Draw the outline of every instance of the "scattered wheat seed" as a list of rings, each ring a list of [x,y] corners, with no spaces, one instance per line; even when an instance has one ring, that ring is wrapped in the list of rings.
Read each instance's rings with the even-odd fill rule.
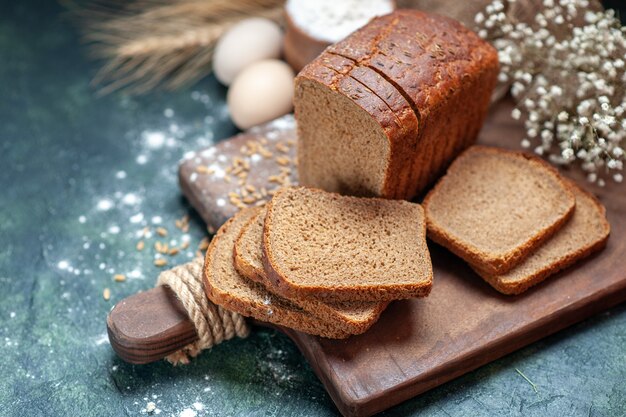
[[[205,174],[210,175],[214,173],[214,170],[204,165],[198,165],[195,170],[199,173],[201,174]]]
[[[122,282],[126,280],[126,276],[122,274],[117,274],[112,278],[117,282]]]
[[[103,298],[105,301],[109,301],[111,296],[111,292],[109,288],[104,288],[103,293]]]
[[[275,148],[279,151],[284,153],[288,153],[289,152],[289,148],[286,143],[280,142],[276,144]]]
[[[154,265],[158,267],[162,267],[167,265],[167,260],[163,259],[164,258],[159,258],[154,261]]]
[[[168,231],[166,229],[162,227],[158,227],[156,230],[157,234],[163,237],[168,235]]]
[[[291,163],[290,162],[289,158],[282,156],[278,157],[275,158],[275,159],[278,164],[283,166],[287,166]]]
[[[136,248],[137,251],[142,251],[144,249],[145,245],[144,241],[142,240],[141,240],[137,243]]]
[[[198,247],[199,250],[205,250],[208,248],[209,244],[209,242],[208,238],[204,237],[199,244]]]
[[[271,183],[273,182],[278,184],[282,184],[283,182],[283,180],[278,176],[276,175],[272,175],[268,177],[268,181]]]

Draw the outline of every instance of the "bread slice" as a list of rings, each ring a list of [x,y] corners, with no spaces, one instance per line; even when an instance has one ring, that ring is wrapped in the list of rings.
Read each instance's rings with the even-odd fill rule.
[[[326,302],[310,298],[293,298],[292,302],[308,312],[343,324],[344,330],[353,334],[359,334],[365,332],[376,321],[389,302],[330,302]],[[262,260],[262,247],[263,227],[266,214],[266,207],[258,207],[255,214],[247,223],[242,230],[235,244],[234,251],[235,268],[244,276],[262,284],[271,292],[272,289],[264,270]]]
[[[521,263],[507,273],[500,275],[494,275],[481,271],[478,267],[473,267],[479,275],[497,290],[505,294],[520,294],[532,286],[541,282],[551,275],[570,266],[576,262],[603,248],[606,244],[610,233],[610,226],[606,218],[606,210],[596,198],[576,185],[571,183],[576,199],[576,209],[571,219],[550,239]]]
[[[288,300],[270,293],[261,285],[245,278],[237,272],[233,264],[233,249],[235,241],[244,225],[256,212],[252,209],[244,209],[224,224],[215,235],[207,251],[204,268],[205,293],[211,301],[229,310],[237,312],[245,316],[287,327],[307,333],[330,338],[344,338],[350,336],[337,323],[324,320],[305,311]]]
[[[432,265],[426,242],[425,218],[421,206],[405,201],[352,197],[301,187],[281,188],[268,204],[263,233],[263,262],[267,278],[278,293],[290,298],[314,297],[325,300],[348,301],[380,301],[425,296],[429,294],[432,284]]]
[[[368,96],[375,96],[377,100],[369,104],[383,103],[393,114],[395,125],[400,130],[394,130],[394,134],[398,134],[398,147],[393,153],[390,164],[396,166],[401,171],[409,171],[412,175],[393,175],[386,179],[383,193],[390,198],[401,198],[405,195],[399,191],[409,188],[409,184],[417,183],[416,171],[411,168],[417,161],[412,157],[412,151],[417,147],[418,133],[418,122],[416,114],[411,105],[395,86],[388,81],[377,72],[368,67],[358,66],[354,60],[335,54],[325,52],[319,58],[320,65],[309,68],[309,75],[314,75],[324,67],[328,68],[346,78],[350,78],[358,82],[356,91],[347,91],[347,93],[363,93],[366,101]],[[334,79],[341,78],[336,74]],[[339,82],[340,86],[346,82]]]
[[[570,186],[563,180],[555,169],[539,158],[519,152],[481,146],[476,146],[467,150],[453,162],[446,174],[428,194],[423,203],[427,219],[429,237],[473,265],[490,274],[503,274],[515,266],[561,228],[573,213],[575,206],[575,198]]]

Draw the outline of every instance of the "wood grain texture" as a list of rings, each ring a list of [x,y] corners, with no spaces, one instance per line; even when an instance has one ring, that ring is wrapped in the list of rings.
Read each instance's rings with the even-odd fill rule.
[[[136,364],[144,364],[159,360],[196,340],[197,336],[194,326],[189,320],[183,306],[170,289],[165,286],[159,286],[144,292],[138,293],[123,300],[115,305],[107,318],[107,330],[112,347],[119,356],[128,362]]]
[[[229,175],[226,171],[232,164],[233,157],[246,158],[250,165],[247,183],[259,189],[265,187],[268,191],[277,188],[279,184],[270,180],[272,176],[280,175],[282,169],[289,169],[291,173],[289,177],[291,181],[296,181],[296,168],[293,162],[295,155],[295,122],[292,115],[287,115],[261,126],[255,127],[246,132],[224,141],[213,147],[199,151],[180,164],[179,171],[179,183],[184,194],[206,223],[209,230],[214,232],[239,210],[230,201],[228,193],[238,193],[241,187],[236,177]],[[257,142],[264,140],[263,148],[271,153],[263,155],[257,152],[249,157],[240,150],[249,142]],[[278,164],[276,157],[286,156],[290,163],[284,165]],[[199,166],[211,169],[211,173],[203,173],[198,171]],[[230,182],[226,181],[225,177],[230,177]]]
[[[434,266],[434,286],[429,298],[393,302],[377,323],[367,333],[341,341],[318,338],[281,328],[298,346],[324,384],[343,415],[358,416],[371,415],[461,375],[574,323],[626,300],[626,240],[619,238],[626,233],[626,194],[624,185],[610,184],[605,188],[588,186],[578,171],[563,172],[595,194],[607,208],[607,214],[613,233],[605,250],[548,279],[523,295],[511,297],[497,293],[460,260],[442,248],[429,242]],[[510,118],[511,102],[503,102],[493,109],[480,136],[479,143],[517,149],[523,136],[522,126]],[[218,190],[207,190],[208,182],[187,182],[191,161],[181,165],[181,184],[185,194],[207,222],[216,227],[233,213],[217,206],[207,193],[227,194],[231,189],[223,184]],[[219,144],[215,154],[234,155],[231,151],[257,135],[243,134],[231,140],[231,145]],[[279,133],[283,139],[295,134],[291,127]],[[264,174],[276,168],[268,165],[263,167]]]

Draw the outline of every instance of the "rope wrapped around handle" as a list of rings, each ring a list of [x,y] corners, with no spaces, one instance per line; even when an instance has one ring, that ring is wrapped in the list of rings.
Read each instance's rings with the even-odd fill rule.
[[[192,261],[162,272],[159,276],[156,285],[166,285],[170,287],[184,307],[190,320],[193,324],[198,335],[198,340],[186,346],[182,349],[165,358],[174,365],[190,363],[190,359],[198,355],[201,351],[212,347],[236,336],[244,338],[249,335],[250,329],[243,316],[225,309],[213,303],[206,297],[203,286],[203,258],[197,257]]]

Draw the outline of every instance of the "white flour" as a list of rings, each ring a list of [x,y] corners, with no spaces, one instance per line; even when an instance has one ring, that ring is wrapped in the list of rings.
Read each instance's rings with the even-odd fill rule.
[[[393,12],[393,2],[388,0],[287,0],[286,9],[295,24],[306,33],[315,38],[333,43],[343,39],[351,33],[368,23],[371,18]]]

